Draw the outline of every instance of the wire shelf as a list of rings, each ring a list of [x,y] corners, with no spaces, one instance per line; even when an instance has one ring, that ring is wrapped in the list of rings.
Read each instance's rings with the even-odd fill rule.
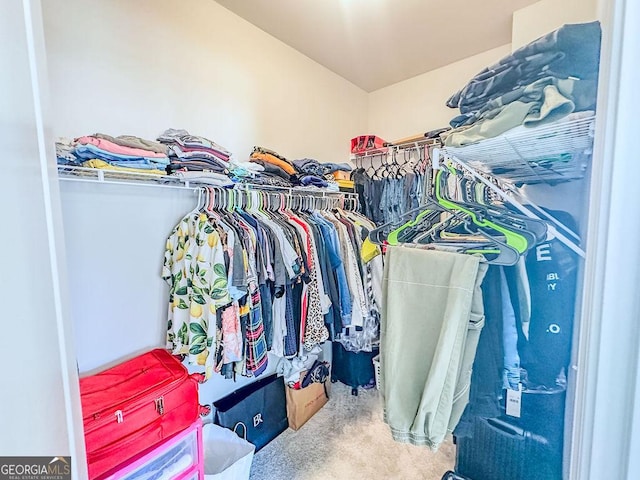
[[[503,134],[465,147],[444,147],[447,153],[456,157],[475,169],[492,175],[500,179],[516,185],[525,184],[550,183],[551,184],[583,178],[591,158],[594,134],[595,116],[594,112],[580,112],[548,125],[532,128],[521,126],[514,128]]]
[[[69,181],[93,182],[122,185],[134,185],[138,186],[196,190],[200,187],[215,186],[209,183],[192,179],[186,179],[175,176],[116,170],[100,169],[68,165],[58,165],[58,176],[60,180]],[[328,196],[335,195],[347,197],[358,197],[355,193],[336,191],[312,187],[288,187],[256,184],[248,182],[238,182],[231,186],[221,188],[233,188],[237,190],[265,190],[283,192],[291,194]]]
[[[178,177],[138,172],[131,172],[116,170],[100,169],[69,165],[58,165],[58,175],[60,180],[95,182],[114,184],[126,184],[148,186],[159,186],[177,188],[191,188],[190,182],[184,182]]]

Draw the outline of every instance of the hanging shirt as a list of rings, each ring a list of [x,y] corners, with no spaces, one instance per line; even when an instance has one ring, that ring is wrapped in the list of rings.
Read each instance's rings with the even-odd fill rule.
[[[305,235],[306,245],[310,271],[310,281],[308,285],[309,296],[306,311],[303,315],[304,324],[302,330],[303,332],[302,339],[303,347],[310,351],[314,346],[325,341],[329,338],[329,333],[324,323],[323,309],[321,300],[321,296],[318,279],[319,264],[315,242],[309,226],[299,218],[290,215],[291,221],[299,225]]]
[[[340,244],[335,226],[323,217],[317,212],[313,212],[312,217],[319,226],[325,239],[325,244],[329,257],[331,266],[335,273],[336,279],[336,284],[339,294],[339,301],[334,303],[339,308],[340,314],[340,325],[334,325],[335,331],[338,332],[345,326],[351,324],[352,312],[352,303],[344,265],[340,248]]]
[[[237,300],[234,300],[233,303],[222,311],[221,327],[222,329],[221,341],[223,346],[222,351],[222,364],[229,364],[241,361],[243,353],[243,340],[240,322],[239,304]]]
[[[273,325],[273,336],[272,353],[279,357],[285,357],[284,340],[287,332],[286,325],[286,296],[282,295],[273,299],[272,309]]]
[[[216,337],[216,310],[230,303],[231,299],[229,293],[224,257],[224,249],[218,233],[205,213],[191,214],[182,219],[167,241],[162,276],[170,284],[170,302],[168,316],[167,346],[176,354],[187,354],[190,363],[205,365],[207,378],[212,373],[214,365],[214,355],[209,355]]]
[[[357,262],[351,241],[350,241],[346,227],[338,220],[334,216],[327,215],[327,219],[333,223],[338,233],[340,241],[340,246],[346,260],[345,267],[350,294],[353,301],[352,308],[351,325],[356,326],[362,326],[364,323],[364,316],[368,310],[364,296],[362,285],[362,278],[358,269]]]

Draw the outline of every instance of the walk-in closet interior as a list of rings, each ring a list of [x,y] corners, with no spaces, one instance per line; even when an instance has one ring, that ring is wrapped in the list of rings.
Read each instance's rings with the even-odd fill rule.
[[[535,480],[638,478],[640,465],[632,453],[640,444],[636,398],[640,330],[633,318],[639,261],[632,242],[639,230],[632,184],[640,167],[631,160],[639,74],[632,47],[640,37],[640,7],[629,0],[360,1],[224,0],[7,0],[0,6],[2,113],[6,184],[1,193],[5,250],[3,293],[5,342],[0,447],[0,478],[314,480],[328,479]]]

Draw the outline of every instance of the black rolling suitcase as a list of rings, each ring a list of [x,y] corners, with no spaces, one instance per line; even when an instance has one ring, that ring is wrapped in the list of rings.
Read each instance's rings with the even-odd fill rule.
[[[331,378],[332,382],[339,381],[347,385],[352,387],[352,394],[357,395],[359,386],[375,386],[375,373],[372,359],[379,353],[379,347],[374,347],[372,352],[354,352],[346,350],[340,342],[333,342],[332,351],[332,373]]]
[[[548,389],[523,391],[521,399],[521,417],[517,418],[504,415],[504,405],[502,406],[503,416],[493,419],[474,418],[472,436],[456,438],[457,451],[456,462],[456,473],[474,480],[562,480],[562,466],[564,415],[566,392],[561,386]]]
[[[473,480],[562,480],[562,445],[514,424],[506,417],[487,419],[475,417],[473,428],[473,437],[457,437],[456,473]]]

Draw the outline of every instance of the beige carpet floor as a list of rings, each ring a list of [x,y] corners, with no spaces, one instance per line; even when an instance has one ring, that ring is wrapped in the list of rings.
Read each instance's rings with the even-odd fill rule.
[[[351,388],[336,382],[331,388],[331,398],[327,404],[296,433],[290,428],[255,455],[251,472],[251,480],[396,480],[440,480],[445,471],[453,469],[455,450],[450,438],[434,453],[427,448],[394,442],[382,416],[381,402],[377,391],[359,389],[359,396],[351,396]]]

